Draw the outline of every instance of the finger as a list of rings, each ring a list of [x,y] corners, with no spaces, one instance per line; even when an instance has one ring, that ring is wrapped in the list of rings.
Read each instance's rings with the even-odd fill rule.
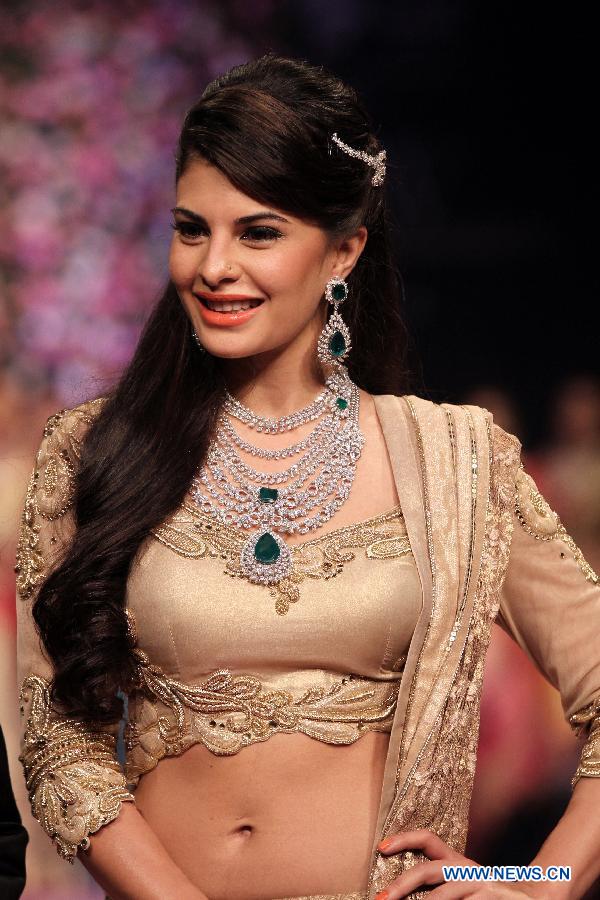
[[[408,869],[395,879],[386,887],[387,895],[386,900],[399,900],[406,897],[414,891],[417,887],[424,885],[434,885],[444,881],[443,875],[440,862],[436,861],[428,861],[428,862],[416,865]]]
[[[385,846],[379,845],[379,850],[384,854],[396,853],[405,849],[413,849],[417,848],[423,850],[430,859],[448,859],[464,858],[460,854],[444,842],[438,835],[427,829],[418,829],[416,830],[396,833],[385,840]]]

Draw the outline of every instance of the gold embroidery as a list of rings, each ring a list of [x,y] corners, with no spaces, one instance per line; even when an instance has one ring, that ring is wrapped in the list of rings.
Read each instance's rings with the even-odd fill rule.
[[[49,417],[44,428],[44,437],[28,483],[21,523],[15,561],[16,585],[19,596],[25,601],[30,599],[35,590],[46,576],[48,559],[44,555],[40,540],[40,534],[43,522],[54,522],[63,517],[72,505],[74,497],[75,475],[75,462],[80,459],[82,437],[81,432],[82,423],[89,424],[93,422],[94,413],[98,412],[105,399],[101,397],[83,404],[72,410],[62,410]],[[53,534],[48,540],[51,545],[58,541]]]
[[[250,744],[266,740],[276,733],[301,732],[318,740],[341,745],[352,743],[367,731],[391,731],[400,681],[378,681],[349,673],[343,676],[325,672],[321,682],[295,698],[290,691],[266,687],[259,676],[247,673],[234,675],[227,668],[211,672],[200,684],[188,685],[169,677],[159,667],[152,664],[144,651],[136,647],[134,651],[138,661],[136,685],[130,699],[130,714],[125,733],[127,756],[126,772],[128,783],[135,784],[141,774],[154,767],[163,756],[179,754],[194,743],[201,742],[215,755],[231,755]]]
[[[307,578],[333,578],[342,572],[345,564],[355,559],[355,554],[347,548],[365,547],[366,556],[375,559],[388,559],[412,552],[410,546],[401,510],[398,505],[392,510],[369,519],[332,531],[308,541],[290,546],[293,567],[290,575],[278,583],[269,587],[269,592],[276,602],[276,612],[281,615],[287,613],[290,604],[299,600],[299,585]],[[225,560],[224,573],[232,577],[245,578],[240,563],[240,552],[248,537],[234,528],[223,524],[199,510],[193,503],[184,502],[177,512],[151,532],[156,539],[179,554],[189,558],[220,557]]]
[[[282,898],[275,898],[275,900],[368,900],[368,892],[359,891],[358,892],[335,894],[330,894],[306,895]]]
[[[463,407],[467,415],[470,435],[471,463],[471,508],[469,550],[467,570],[463,593],[455,621],[449,636],[449,646],[453,643],[460,629],[463,615],[471,582],[474,554],[474,543],[475,531],[474,526],[477,495],[478,467],[478,461],[473,418],[468,408]],[[454,437],[454,430],[451,417],[446,409],[451,426],[450,431],[453,459],[453,468],[456,473],[456,459]]]
[[[449,722],[449,730],[445,733],[443,710],[435,723],[434,731],[419,754],[405,783],[404,789],[400,793],[399,776],[405,753],[406,732],[402,731],[400,750],[395,779],[394,799],[381,831],[381,839],[400,830],[410,830],[422,827],[432,828],[444,807],[442,800],[452,762],[456,765],[452,795],[458,802],[461,797],[468,796],[475,765],[471,760],[472,735],[464,734],[462,744],[459,736],[461,726],[468,721],[468,704],[462,718],[456,716]],[[425,519],[429,560],[432,576],[432,607],[425,637],[421,647],[410,687],[405,722],[410,714],[420,670],[421,660],[438,603],[438,571],[435,558],[428,476],[421,427],[413,401],[405,398],[411,414],[418,448],[423,490]],[[377,851],[378,855],[370,872],[368,888],[380,890],[407,869],[422,862],[427,862],[427,857],[420,851],[402,851],[392,857],[384,856]],[[472,416],[468,409],[462,408],[467,416],[470,435],[471,465],[471,517],[475,516],[478,470],[478,460]],[[464,816],[458,814],[449,821],[444,819],[437,833],[442,834],[451,846],[460,846],[464,828]],[[454,472],[456,474],[456,455],[455,430],[451,413],[452,405],[441,406],[446,415]],[[449,638],[444,647],[446,653],[451,649],[460,625],[467,594],[465,589]],[[471,578],[474,532],[471,526],[469,545],[468,580]],[[454,683],[451,693],[450,705],[455,701],[460,708],[461,700]],[[467,688],[468,701],[478,700],[476,685],[472,683],[470,694]],[[410,894],[411,900],[421,900],[426,897],[426,892],[416,890]],[[426,799],[416,799],[429,785],[433,789]],[[488,426],[488,440],[491,448],[491,437]]]
[[[28,485],[21,522],[20,531],[16,553],[16,563],[14,570],[17,576],[16,585],[19,596],[24,600],[28,600],[41,579],[44,571],[44,559],[38,545],[39,526],[37,522],[37,513],[35,501],[35,496],[37,488],[38,472],[34,469],[31,474]]]
[[[569,548],[586,579],[595,584],[599,583],[599,578],[573,539],[567,532],[557,513],[553,511],[543,496],[539,491],[533,477],[526,472],[521,464],[518,471],[516,481],[515,508],[517,518],[524,529],[536,539],[547,541],[555,539],[563,541]]]
[[[432,607],[425,637],[421,647],[410,686],[405,719],[408,720],[411,712],[416,687],[421,666],[421,661],[424,647],[428,637],[433,619],[436,613],[437,595],[437,570],[433,545],[433,537],[431,525],[431,515],[429,495],[422,435],[416,411],[412,401],[405,397],[405,401],[409,408],[416,434],[422,478],[425,520],[428,552],[432,577]],[[399,757],[400,760],[404,759],[405,753],[406,729],[402,729]],[[399,773],[400,765],[396,769],[395,786],[395,795],[399,788]],[[382,834],[387,834],[386,830],[393,811],[393,806],[389,812]],[[370,890],[372,878],[368,885]],[[452,431],[452,441],[454,440]]]
[[[596,698],[580,710],[572,714],[569,718],[569,723],[578,736],[585,734],[587,738],[583,746],[579,764],[571,782],[572,789],[581,776],[592,777],[600,777],[600,696]]]
[[[32,812],[55,844],[58,854],[72,864],[79,849],[89,849],[89,835],[117,817],[123,801],[135,801],[126,788],[126,781],[116,756],[114,735],[87,725],[82,721],[61,716],[51,710],[48,681],[32,673],[23,681],[20,691],[21,715],[25,715],[27,703],[29,707],[19,759],[23,766]]]

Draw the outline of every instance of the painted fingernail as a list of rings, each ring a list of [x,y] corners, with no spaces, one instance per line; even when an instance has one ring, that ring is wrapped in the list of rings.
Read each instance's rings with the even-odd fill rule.
[[[378,846],[380,850],[385,850],[389,848],[392,844],[392,840],[390,839],[384,839],[386,840],[381,841]]]
[[[389,896],[388,892],[385,890],[376,894],[374,900],[387,900],[388,896]]]

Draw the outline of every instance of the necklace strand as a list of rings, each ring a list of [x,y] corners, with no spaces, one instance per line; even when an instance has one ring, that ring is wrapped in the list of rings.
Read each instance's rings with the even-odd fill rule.
[[[338,365],[326,380],[325,387],[313,401],[299,411],[277,418],[259,417],[228,393],[217,423],[216,434],[203,465],[194,478],[192,496],[200,510],[226,525],[252,531],[240,553],[241,568],[247,578],[254,583],[273,584],[290,574],[292,567],[292,554],[281,534],[305,534],[329,521],[348,498],[354,481],[356,465],[364,445],[364,438],[358,426],[360,393],[342,365]],[[227,414],[259,431],[281,433],[323,417],[305,438],[284,448],[272,450],[257,447],[240,436],[227,418]],[[244,461],[237,451],[242,450],[259,459],[284,459],[303,453],[289,468],[276,472],[261,472]]]
[[[329,413],[321,420],[313,431],[304,439],[294,444],[275,450],[259,448],[245,441],[236,431],[231,423],[224,416],[219,424],[222,431],[236,446],[254,456],[265,459],[283,459],[298,453],[315,443],[319,435],[333,425],[333,416]]]
[[[235,397],[226,389],[224,410],[232,416],[260,432],[275,433],[291,430],[317,418],[322,414],[324,407],[332,400],[333,395],[345,397],[343,390],[346,386],[347,379],[339,372],[334,370],[326,380],[325,387],[313,401],[301,410],[278,418],[264,417],[256,414]]]

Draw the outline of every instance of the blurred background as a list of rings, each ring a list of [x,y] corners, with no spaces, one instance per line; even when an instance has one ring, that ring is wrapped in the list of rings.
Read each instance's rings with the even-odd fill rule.
[[[592,134],[591,30],[577,12],[529,4],[432,0],[386,3],[375,0],[282,0],[41,2],[3,3],[0,10],[0,720],[5,733],[17,802],[29,834],[27,900],[90,900],[104,896],[78,861],[74,868],[62,861],[29,812],[18,756],[14,658],[15,548],[26,484],[48,415],[102,394],[129,360],[143,322],[167,278],[170,208],[174,199],[174,147],[184,113],[214,76],[269,49],[322,63],[353,84],[364,97],[388,156],[388,185],[394,209],[396,251],[404,282],[405,315],[411,333],[415,392],[435,400],[483,405],[523,441],[525,464],[593,567],[600,571],[600,392],[595,305],[598,272],[592,263],[597,149]],[[528,863],[564,810],[581,748],[562,717],[559,698],[507,636],[494,626],[484,685],[478,766],[467,854],[481,862]]]

